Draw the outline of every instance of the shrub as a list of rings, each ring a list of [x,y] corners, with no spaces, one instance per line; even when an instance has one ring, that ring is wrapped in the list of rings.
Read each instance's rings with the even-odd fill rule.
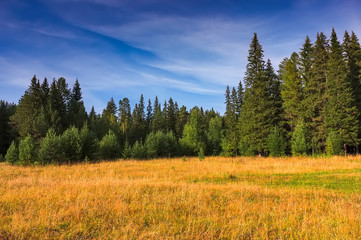
[[[343,153],[342,144],[342,140],[341,136],[337,133],[333,131],[331,131],[328,135],[327,139],[326,140],[326,154],[330,156],[335,155],[342,155]]]
[[[64,155],[62,143],[62,139],[58,136],[56,135],[55,130],[51,128],[52,129],[49,129],[45,136],[40,145],[39,154],[39,160],[41,164],[59,163],[63,162],[65,157]]]
[[[80,136],[82,148],[81,159],[85,160],[87,158],[88,160],[92,160],[96,159],[96,156],[99,150],[99,143],[94,132],[88,129],[87,125],[84,125],[80,132]]]
[[[13,141],[8,149],[6,154],[5,157],[6,161],[11,164],[14,164],[18,162],[19,160],[19,156],[18,149],[14,141]]]
[[[63,150],[65,159],[70,163],[78,162],[81,160],[82,150],[82,145],[81,140],[78,129],[74,127],[70,127],[65,131],[61,137],[62,145]]]
[[[119,145],[116,136],[112,130],[109,130],[107,134],[103,137],[100,143],[100,154],[103,159],[114,159],[119,156],[117,155],[120,153],[119,149]]]
[[[270,154],[268,155],[276,157],[279,156],[284,156],[285,154],[285,150],[286,146],[285,141],[282,135],[278,129],[276,128],[274,128],[274,129],[268,137],[267,141],[268,147]]]
[[[25,138],[20,141],[19,146],[19,163],[23,165],[28,165],[35,162],[35,145],[33,140],[30,134],[28,134]]]

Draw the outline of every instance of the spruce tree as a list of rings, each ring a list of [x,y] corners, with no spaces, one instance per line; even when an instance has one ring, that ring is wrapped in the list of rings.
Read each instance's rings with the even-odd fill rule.
[[[298,54],[294,52],[291,57],[287,62],[285,66],[282,74],[283,86],[281,93],[283,101],[283,106],[285,114],[285,118],[290,128],[291,136],[297,123],[303,118],[302,113],[302,104],[304,96],[302,82],[298,65],[299,61]]]
[[[46,138],[43,138],[40,144],[39,153],[38,158],[39,156],[39,162],[43,165],[53,163],[59,163],[57,164],[63,163],[65,158],[63,150],[62,139],[58,136],[57,136],[55,131],[51,128],[50,128],[47,133],[45,137]]]
[[[326,136],[324,124],[324,113],[326,101],[326,86],[328,67],[328,61],[329,57],[328,48],[329,48],[328,41],[326,37],[323,33],[318,33],[316,41],[312,49],[312,60],[311,77],[305,86],[305,100],[304,102],[307,107],[306,117],[310,127],[311,141],[313,143],[311,146],[313,154],[319,152],[324,146]]]
[[[19,154],[18,149],[15,143],[15,141],[13,141],[10,146],[7,150],[7,152],[5,156],[5,159],[8,163],[13,164],[17,163],[19,160]]]
[[[81,128],[84,124],[87,118],[87,113],[86,113],[83,101],[81,101],[82,97],[81,89],[78,80],[76,80],[71,93],[70,96],[69,104],[68,109],[68,123],[73,126],[76,126],[77,128]]]
[[[119,116],[120,124],[123,135],[125,135],[129,128],[130,128],[131,122],[131,110],[130,103],[128,98],[123,98],[123,100],[120,100],[119,103],[119,108],[118,113],[119,111]]]
[[[243,105],[242,106],[242,113],[239,120],[240,138],[240,146],[241,154],[246,155],[252,155],[258,153],[259,155],[267,153],[267,139],[269,134],[272,129],[273,103],[269,86],[269,80],[266,75],[265,67],[265,63],[263,59],[263,53],[262,46],[260,45],[256,34],[255,33],[250,46],[247,68],[244,81],[246,87]]]
[[[30,134],[28,134],[25,138],[20,141],[19,146],[19,164],[24,165],[29,165],[37,161],[36,156],[35,150],[36,152],[34,141]]]
[[[326,93],[327,97],[327,101],[325,111],[325,124],[326,132],[329,133],[333,132],[338,134],[341,136],[343,143],[345,156],[347,153],[347,145],[352,146],[357,146],[359,142],[359,120],[358,122],[359,113],[354,100],[351,84],[347,78],[347,68],[343,59],[342,50],[335,31],[333,28],[331,38],[330,55],[328,64],[327,87]]]

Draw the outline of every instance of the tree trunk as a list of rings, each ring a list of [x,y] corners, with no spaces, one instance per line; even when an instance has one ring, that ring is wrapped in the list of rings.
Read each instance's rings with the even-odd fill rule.
[[[347,155],[347,147],[345,143],[344,144],[344,153],[346,157]]]

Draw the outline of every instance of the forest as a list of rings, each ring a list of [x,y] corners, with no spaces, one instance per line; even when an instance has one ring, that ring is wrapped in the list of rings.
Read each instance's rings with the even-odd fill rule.
[[[275,71],[270,60],[265,60],[262,47],[255,32],[250,45],[247,65],[244,79],[236,86],[227,86],[225,93],[225,113],[221,114],[213,110],[205,110],[199,106],[188,109],[171,98],[162,104],[157,98],[146,101],[142,94],[132,110],[129,98],[115,99],[111,98],[102,113],[96,113],[93,107],[89,113],[85,110],[80,84],[78,79],[71,89],[65,79],[61,77],[50,82],[46,78],[41,81],[35,75],[31,80],[30,85],[17,104],[0,101],[0,161],[23,165],[73,163],[124,158],[149,159],[161,157],[198,156],[200,160],[206,156],[272,156],[339,155],[358,154],[361,141],[361,49],[359,41],[355,33],[346,31],[341,42],[333,28],[329,39],[323,32],[317,34],[315,43],[307,36],[299,51],[284,59]]]

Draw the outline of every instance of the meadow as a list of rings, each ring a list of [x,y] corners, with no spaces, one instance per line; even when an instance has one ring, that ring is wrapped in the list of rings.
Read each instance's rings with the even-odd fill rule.
[[[358,239],[361,235],[361,157],[351,156],[349,157],[317,158],[304,157],[272,158],[234,158],[208,157],[201,161],[197,158],[160,159],[145,161],[124,160],[91,164],[35,166],[25,167],[0,163],[0,239]]]

